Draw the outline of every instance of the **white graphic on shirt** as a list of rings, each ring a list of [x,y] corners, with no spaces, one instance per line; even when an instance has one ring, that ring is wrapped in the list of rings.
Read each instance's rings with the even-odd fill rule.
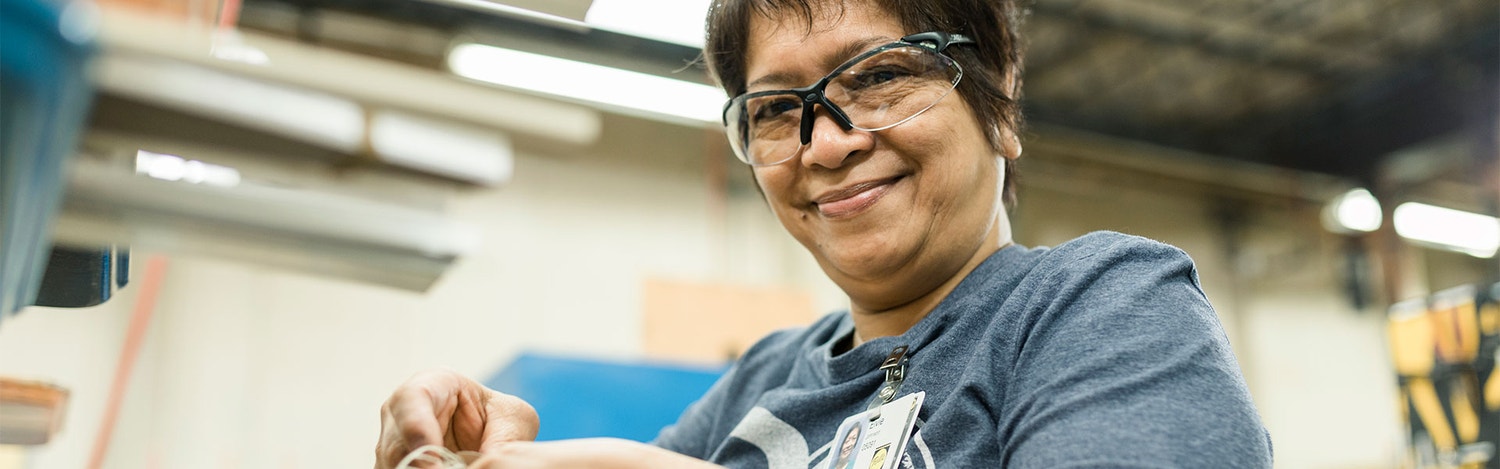
[[[768,410],[758,406],[751,409],[730,433],[730,437],[737,438],[754,446],[764,454],[768,463],[768,469],[803,469],[810,468],[829,454],[830,445],[825,444],[814,453],[809,455],[806,439],[797,429],[774,415]],[[937,469],[934,458],[922,437],[920,427],[913,432],[911,449],[915,449],[921,458],[914,458],[910,451],[904,454],[900,466],[904,469]]]
[[[912,437],[913,444],[922,458],[924,468],[933,469],[937,468],[933,460],[931,453],[922,436],[920,427],[914,433]],[[903,458],[903,468],[913,468],[909,452]]]
[[[769,411],[757,406],[752,409],[731,432],[729,436],[743,440],[758,448],[765,454],[768,464],[768,469],[804,469],[809,467],[810,459],[806,441],[797,429],[778,418]]]

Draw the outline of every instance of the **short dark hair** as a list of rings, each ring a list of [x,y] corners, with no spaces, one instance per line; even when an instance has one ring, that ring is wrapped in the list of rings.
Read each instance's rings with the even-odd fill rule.
[[[991,147],[998,152],[1003,148],[999,129],[1003,127],[1019,134],[1023,119],[1019,103],[1024,54],[1018,30],[1023,14],[1015,0],[873,0],[878,8],[896,18],[909,34],[932,31],[963,34],[975,40],[975,46],[952,47],[945,52],[964,67],[965,76],[956,89],[985,129]],[[707,17],[704,56],[712,76],[732,98],[746,91],[746,53],[748,46],[750,23],[754,14],[769,20],[780,14],[794,13],[806,22],[806,31],[813,32],[816,9],[824,6],[843,7],[835,0],[715,0]],[[1004,204],[1015,206],[1015,174],[1013,160],[1005,159],[1006,178],[1002,190]]]

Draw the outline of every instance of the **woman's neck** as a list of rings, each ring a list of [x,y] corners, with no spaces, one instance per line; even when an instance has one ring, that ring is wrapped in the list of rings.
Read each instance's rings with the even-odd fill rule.
[[[850,349],[872,339],[903,334],[932,311],[980,264],[991,255],[1011,243],[1010,229],[1008,221],[1002,212],[995,225],[987,234],[985,240],[976,251],[957,272],[934,289],[904,304],[881,310],[870,310],[851,304],[850,313],[856,329],[849,344]]]

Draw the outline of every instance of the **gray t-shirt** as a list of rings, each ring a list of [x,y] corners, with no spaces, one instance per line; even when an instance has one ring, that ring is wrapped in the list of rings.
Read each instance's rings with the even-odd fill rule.
[[[1203,294],[1191,258],[1176,248],[1139,237],[1099,231],[1053,248],[1006,247],[983,262],[931,313],[901,336],[876,338],[835,357],[830,350],[854,331],[847,313],[830,314],[808,327],[776,332],[757,343],[676,424],[661,431],[655,445],[732,468],[802,468],[826,466],[837,425],[845,418],[866,409],[885,377],[878,367],[896,346],[907,345],[909,361],[901,393],[926,391],[917,429],[899,466],[924,469],[1106,467],[1271,467],[1271,446],[1217,317]]]

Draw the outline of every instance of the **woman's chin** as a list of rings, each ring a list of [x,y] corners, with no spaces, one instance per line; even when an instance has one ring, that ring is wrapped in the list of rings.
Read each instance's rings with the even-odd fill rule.
[[[826,273],[837,283],[844,281],[869,282],[883,282],[891,280],[907,262],[913,249],[899,249],[894,246],[883,246],[876,248],[851,246],[847,248],[824,253],[820,260]]]

